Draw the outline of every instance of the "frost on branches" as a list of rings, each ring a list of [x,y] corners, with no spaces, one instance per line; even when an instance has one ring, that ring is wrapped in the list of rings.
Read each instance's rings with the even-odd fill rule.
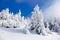
[[[21,10],[19,10],[19,12],[14,15],[14,13],[10,13],[8,8],[4,10],[3,9],[0,13],[0,27],[9,28],[17,28],[24,29],[22,31],[26,34],[27,33],[31,33],[31,32],[39,34],[46,35],[53,33],[51,32],[56,32],[60,33],[60,20],[59,20],[56,18],[54,18],[49,21],[48,20],[44,18],[43,13],[40,9],[38,5],[36,5],[33,12],[32,11],[31,19],[30,17],[26,18],[23,16],[21,16]]]

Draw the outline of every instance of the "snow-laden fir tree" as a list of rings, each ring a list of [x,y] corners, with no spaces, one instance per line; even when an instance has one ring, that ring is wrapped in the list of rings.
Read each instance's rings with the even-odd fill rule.
[[[42,14],[42,11],[40,10],[38,5],[36,5],[33,12],[32,11],[31,22],[32,26],[31,24],[31,30],[34,30],[37,34],[41,34],[46,35],[46,33],[44,23],[44,18]]]
[[[49,24],[49,28],[51,31],[60,33],[60,21],[55,17],[52,19],[51,20],[49,23],[51,24]]]

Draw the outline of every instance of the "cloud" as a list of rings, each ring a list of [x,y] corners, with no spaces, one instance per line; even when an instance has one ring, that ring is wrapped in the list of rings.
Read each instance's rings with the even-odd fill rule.
[[[55,17],[60,19],[60,0],[53,0],[53,1],[52,5],[45,9],[47,10],[44,10],[44,14],[46,18],[51,19],[49,18],[54,18]]]

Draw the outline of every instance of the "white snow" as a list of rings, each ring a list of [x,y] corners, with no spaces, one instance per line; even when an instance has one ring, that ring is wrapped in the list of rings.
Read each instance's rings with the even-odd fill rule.
[[[21,11],[19,10],[19,12],[17,14],[14,15],[14,13],[11,13],[9,12],[9,9],[3,10],[0,12],[0,40],[59,40],[60,39],[60,35],[56,33],[60,32],[60,21],[58,21],[58,19],[57,20],[56,19],[52,19],[51,21],[46,20],[46,22],[45,22],[45,19],[43,15],[43,13],[42,10],[40,10],[39,6],[37,5],[35,6],[34,11],[32,12],[32,15],[31,18],[28,17],[28,18],[25,18],[24,16],[21,16]],[[53,32],[51,30],[53,29]],[[53,22],[52,20],[54,20]],[[45,22],[45,25],[44,22]],[[55,32],[57,32],[55,33]]]
[[[34,34],[23,34],[21,31],[21,29],[12,29],[8,28],[10,29],[0,28],[0,40],[60,40],[60,35],[55,34],[51,34],[47,36],[40,35]],[[19,31],[21,32],[18,32]]]

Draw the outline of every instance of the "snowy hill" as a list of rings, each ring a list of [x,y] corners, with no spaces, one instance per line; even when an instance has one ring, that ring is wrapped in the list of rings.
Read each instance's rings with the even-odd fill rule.
[[[0,40],[59,40],[60,39],[60,35],[55,34],[51,34],[47,36],[40,35],[34,34],[24,34],[20,31],[22,30],[16,29],[10,29],[0,28]],[[16,32],[16,30],[18,31],[20,32]],[[10,30],[10,31],[9,32],[9,30]]]

